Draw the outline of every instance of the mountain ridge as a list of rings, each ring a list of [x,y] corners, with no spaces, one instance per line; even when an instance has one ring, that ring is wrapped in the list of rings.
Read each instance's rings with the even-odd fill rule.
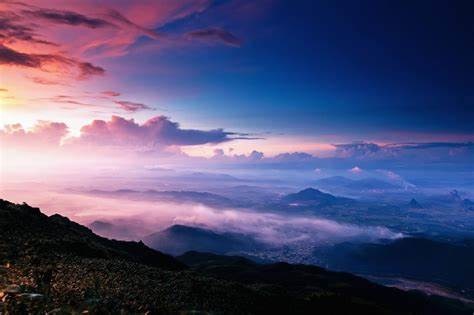
[[[313,266],[284,264],[254,265],[241,258],[215,258],[202,262],[203,270],[187,266],[175,258],[152,250],[142,243],[107,240],[94,234],[87,228],[59,215],[47,216],[41,213],[40,209],[0,200],[0,293],[3,297],[0,303],[0,310],[8,314],[57,312],[67,314],[87,313],[94,314],[187,314],[204,313],[227,314],[308,314],[316,311],[324,313],[337,313],[360,312],[366,314],[424,314],[428,315],[455,314],[471,314],[473,309],[457,301],[436,297],[408,293],[395,289],[387,288],[347,273],[336,273]]]

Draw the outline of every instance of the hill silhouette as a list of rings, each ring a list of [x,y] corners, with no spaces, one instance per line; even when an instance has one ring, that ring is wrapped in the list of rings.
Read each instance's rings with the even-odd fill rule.
[[[187,259],[179,260],[151,249],[141,243],[109,240],[96,235],[87,228],[58,215],[46,216],[37,209],[24,204],[18,205],[0,199],[0,293],[1,297],[0,310],[6,314],[43,314],[49,312],[65,314],[87,313],[92,314],[189,314],[194,313],[233,314],[311,314],[316,312],[326,314],[360,313],[373,314],[471,314],[473,310],[460,302],[442,298],[404,292],[396,289],[387,288],[346,273],[336,273],[312,266],[281,264],[261,265],[252,263],[245,259],[211,257],[199,258],[199,253],[194,254],[194,261],[201,261],[199,269]]]

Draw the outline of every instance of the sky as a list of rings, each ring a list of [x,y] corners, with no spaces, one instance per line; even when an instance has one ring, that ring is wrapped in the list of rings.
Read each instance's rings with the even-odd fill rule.
[[[445,169],[459,164],[472,173],[474,130],[474,80],[473,3],[469,1],[284,1],[198,0],[166,1],[44,0],[16,1],[2,0],[0,4],[0,117],[3,168],[12,167],[23,161],[17,154],[19,149],[35,154],[36,162],[50,168],[52,159],[58,167],[68,167],[79,159],[97,164],[120,160],[121,165],[142,158],[151,165],[164,158],[201,164],[200,156],[221,163],[253,163],[260,161],[298,166],[304,163],[311,168],[338,166],[349,169],[360,168],[398,167],[415,163],[418,168],[427,161]],[[27,156],[22,164],[30,163]]]

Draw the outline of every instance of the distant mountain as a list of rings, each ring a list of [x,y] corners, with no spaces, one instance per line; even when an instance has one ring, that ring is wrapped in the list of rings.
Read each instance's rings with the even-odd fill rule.
[[[284,203],[292,205],[301,205],[305,206],[310,205],[328,205],[343,204],[353,202],[352,199],[340,197],[336,197],[332,195],[313,188],[308,188],[303,190],[296,193],[286,195],[280,200]]]
[[[381,286],[350,274],[330,272],[317,267],[285,264],[258,265],[241,258],[220,258],[207,254],[200,258],[196,253],[179,258],[190,263],[191,270],[175,258],[155,251],[140,243],[107,240],[94,234],[87,228],[58,215],[49,217],[41,213],[39,209],[0,200],[0,309],[2,313],[12,314],[193,314],[312,314],[315,310],[323,314],[416,314],[427,315],[472,314],[472,308],[457,301],[411,293]]]
[[[474,202],[469,199],[464,199],[462,203],[463,207],[465,210],[474,211]]]
[[[446,205],[452,207],[459,208],[470,211],[474,209],[474,203],[471,199],[465,198],[463,193],[458,191],[459,190],[453,190],[448,193],[435,196],[431,198],[433,202],[439,203],[442,205]]]
[[[423,206],[419,203],[418,202],[416,199],[412,198],[410,202],[408,203],[408,207],[412,209],[423,209]]]
[[[91,222],[88,226],[93,232],[101,236],[114,239],[131,240],[136,240],[140,238],[133,229],[124,224],[123,225],[119,225],[109,222],[98,220]]]
[[[126,198],[136,200],[161,201],[165,201],[181,203],[187,202],[194,203],[200,203],[211,206],[239,206],[239,203],[225,197],[215,194],[207,192],[187,191],[160,191],[152,190],[140,191],[128,189],[121,189],[119,190],[108,191],[102,190],[92,190],[86,193],[115,198]]]
[[[334,188],[363,191],[378,190],[389,190],[400,189],[400,186],[379,179],[373,178],[366,178],[355,180],[340,176],[331,177],[325,178],[319,180],[315,183],[317,187],[326,188]]]
[[[258,248],[259,244],[249,237],[244,235],[229,233],[219,233],[203,228],[180,225],[174,225],[166,229],[145,237],[143,241],[152,248],[174,255],[178,255],[188,251],[199,251],[217,253],[227,253],[252,249]]]
[[[400,187],[396,185],[389,183],[385,181],[374,178],[364,178],[366,179],[355,180],[350,183],[345,185],[344,187],[356,190],[382,190],[399,189]]]
[[[344,186],[352,183],[354,181],[350,179],[342,176],[333,176],[331,177],[323,178],[318,180],[316,183],[321,185],[324,186]]]
[[[423,280],[446,285],[459,291],[464,290],[470,297],[474,298],[474,242],[466,242],[458,244],[453,244],[421,238],[403,238],[386,244],[356,244],[346,243],[335,245],[326,254],[325,260],[329,268],[346,271],[374,275],[398,277],[405,277],[413,279]]]
[[[241,180],[233,176],[227,174],[217,173],[198,172],[194,172],[188,176],[191,178],[198,179],[206,179],[222,181],[238,181]],[[186,177],[185,174],[184,177]]]
[[[449,200],[453,202],[461,202],[462,200],[462,199],[458,191],[456,190],[451,190],[453,191],[449,192],[448,199]]]

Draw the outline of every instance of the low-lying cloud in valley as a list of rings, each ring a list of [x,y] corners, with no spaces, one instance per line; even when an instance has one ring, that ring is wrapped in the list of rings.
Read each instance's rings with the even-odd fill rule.
[[[221,233],[231,232],[248,235],[259,241],[275,247],[293,244],[307,244],[312,246],[327,245],[347,241],[376,241],[380,239],[393,239],[403,236],[399,233],[395,233],[384,227],[372,226],[359,226],[341,223],[308,215],[309,216],[262,212],[250,209],[214,208],[194,203],[179,203],[160,201],[150,201],[118,199],[64,192],[37,193],[29,190],[28,199],[30,204],[39,207],[48,215],[59,213],[85,225],[98,221],[109,223],[115,226],[116,231],[122,230],[123,234],[108,235],[116,238],[141,239],[147,235],[164,229],[175,224],[202,227]],[[4,190],[4,198],[14,201],[21,202],[24,198],[26,192],[18,190]]]

